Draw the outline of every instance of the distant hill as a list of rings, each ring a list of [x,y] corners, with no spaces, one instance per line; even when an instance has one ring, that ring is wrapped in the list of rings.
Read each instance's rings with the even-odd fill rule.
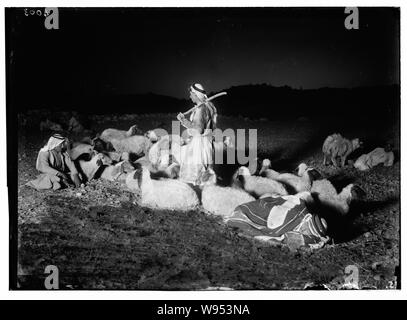
[[[366,87],[347,89],[326,88],[307,90],[295,89],[288,87],[275,87],[264,84],[262,85],[252,85],[236,86],[220,91],[226,91],[228,94],[219,98],[214,101],[219,113],[227,115],[242,115],[257,118],[271,118],[330,116],[350,114],[363,118],[390,116],[398,116],[400,109],[400,86]],[[73,96],[48,98],[41,102],[29,101],[18,101],[19,112],[34,109],[45,109],[58,111],[67,110],[76,110],[82,113],[97,114],[116,113],[120,114],[129,113],[170,113],[185,111],[192,107],[192,102],[186,99],[178,99],[173,97],[149,93],[147,94],[123,95],[102,95],[95,97],[85,96],[77,97]]]

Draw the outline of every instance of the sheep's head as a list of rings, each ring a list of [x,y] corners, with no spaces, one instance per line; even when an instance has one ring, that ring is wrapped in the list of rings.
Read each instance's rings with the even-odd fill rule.
[[[241,166],[238,170],[238,175],[241,176],[250,176],[251,174],[249,168],[245,167],[246,166]]]
[[[352,200],[359,199],[363,198],[365,195],[366,194],[364,190],[358,186],[353,184],[350,184],[343,188],[340,194],[341,197],[347,200],[347,201],[349,204]]]
[[[130,127],[128,131],[128,136],[132,136],[137,134],[141,132],[140,131],[137,125],[134,125]]]
[[[295,170],[298,176],[303,176],[306,171],[308,168],[308,167],[305,163],[301,163],[296,169],[297,170]]]
[[[362,199],[366,196],[366,192],[359,186],[357,185],[351,184],[351,191],[352,199]]]
[[[303,200],[307,203],[309,204],[314,202],[313,198],[310,192],[306,191],[302,191],[304,192],[300,192],[296,194],[296,198],[297,196],[298,198]]]
[[[320,172],[317,170],[313,168],[307,168],[306,172],[308,175],[311,182],[318,180],[323,178]]]
[[[103,153],[98,153],[98,152],[93,150],[92,152],[94,156],[96,159],[96,163],[98,166],[105,165],[111,165],[113,162],[111,158],[107,155]]]
[[[216,174],[212,168],[208,168],[207,170],[202,171],[197,179],[197,180],[196,184],[200,186],[201,188],[207,185],[215,185],[217,181],[217,177]]]
[[[232,144],[232,140],[230,136],[226,136],[223,141],[225,146],[227,147],[231,147],[233,146]]]
[[[154,130],[150,130],[146,132],[145,135],[150,141],[155,142],[159,140],[158,136],[157,135]]]
[[[271,161],[268,159],[264,159],[262,162],[262,166],[259,172],[260,177],[266,170],[271,168]]]
[[[352,144],[353,150],[355,150],[363,146],[363,142],[358,138],[356,138],[352,140]]]
[[[263,168],[267,169],[271,168],[271,161],[268,159],[264,159],[262,162],[262,164]]]

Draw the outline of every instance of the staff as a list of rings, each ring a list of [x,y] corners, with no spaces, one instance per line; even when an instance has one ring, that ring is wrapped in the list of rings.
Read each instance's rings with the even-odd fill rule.
[[[220,96],[226,95],[228,93],[226,92],[220,92],[210,97],[203,102],[198,105],[195,106],[190,109],[184,113],[179,113],[177,116],[177,118],[180,122],[183,115],[184,117],[190,113],[194,111],[202,105]]]

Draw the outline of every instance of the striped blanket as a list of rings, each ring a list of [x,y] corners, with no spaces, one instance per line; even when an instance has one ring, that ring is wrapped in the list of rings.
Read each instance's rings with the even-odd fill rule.
[[[313,248],[322,247],[328,240],[326,233],[327,223],[317,215],[311,213],[306,206],[305,201],[294,195],[287,196],[272,196],[246,203],[237,207],[231,216],[227,218],[227,225],[238,228],[244,235],[252,237],[259,240],[284,243],[294,248],[302,246],[309,246]]]

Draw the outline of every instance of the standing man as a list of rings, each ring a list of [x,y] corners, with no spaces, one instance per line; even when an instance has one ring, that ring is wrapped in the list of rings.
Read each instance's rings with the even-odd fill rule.
[[[190,88],[190,97],[195,106],[195,108],[188,120],[182,112],[177,117],[181,124],[186,128],[188,133],[191,138],[186,147],[186,151],[181,161],[180,172],[180,179],[188,183],[195,184],[197,179],[202,171],[213,165],[214,160],[213,139],[212,132],[216,127],[217,110],[213,104],[206,99],[208,99],[206,92],[201,84],[195,83]]]

